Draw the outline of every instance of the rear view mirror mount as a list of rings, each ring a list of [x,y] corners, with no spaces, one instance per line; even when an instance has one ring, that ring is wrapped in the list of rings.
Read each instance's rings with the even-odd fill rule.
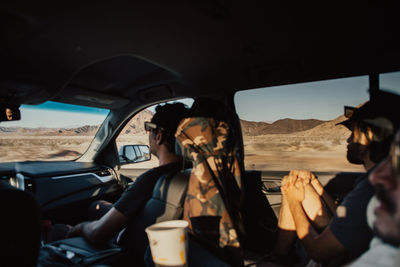
[[[12,105],[8,105],[0,104],[0,121],[11,121],[20,120],[21,118],[21,116],[19,106]]]

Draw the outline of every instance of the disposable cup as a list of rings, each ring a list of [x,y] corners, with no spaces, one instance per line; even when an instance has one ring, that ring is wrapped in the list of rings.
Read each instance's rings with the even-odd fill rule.
[[[146,232],[148,237],[153,260],[156,266],[188,266],[187,254],[188,252],[188,245],[187,232],[188,222],[184,220],[173,220],[154,224],[146,228]]]

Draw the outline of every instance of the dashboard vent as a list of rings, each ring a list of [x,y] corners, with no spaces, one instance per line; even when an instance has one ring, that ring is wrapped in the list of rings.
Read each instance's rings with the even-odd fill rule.
[[[104,169],[106,170],[102,170],[95,172],[95,174],[101,177],[110,176],[112,175],[112,173],[111,169]]]
[[[34,179],[28,178],[25,177],[24,181],[25,183],[25,191],[28,191],[34,193],[36,192],[35,184],[33,180]]]

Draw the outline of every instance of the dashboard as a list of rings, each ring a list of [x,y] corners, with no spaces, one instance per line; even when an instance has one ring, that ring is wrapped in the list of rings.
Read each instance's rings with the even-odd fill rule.
[[[117,175],[112,168],[92,163],[69,162],[28,162],[6,163],[0,163],[0,178],[14,187],[24,191],[28,191],[35,195],[41,207],[45,209],[75,201],[87,198],[95,197],[99,195],[111,185],[118,183]]]

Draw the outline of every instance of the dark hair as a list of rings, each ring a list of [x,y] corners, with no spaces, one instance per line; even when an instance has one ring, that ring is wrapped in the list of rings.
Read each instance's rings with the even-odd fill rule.
[[[370,158],[373,162],[377,163],[382,160],[388,155],[391,143],[400,123],[400,115],[398,105],[400,102],[400,96],[392,93],[380,90],[371,94],[371,100],[355,111],[353,115],[350,119],[356,121],[359,128],[363,133],[367,132],[368,128],[372,129],[373,137],[368,146],[370,153]],[[388,121],[384,124],[377,124],[372,121],[383,118]]]
[[[163,138],[162,142],[167,148],[171,152],[175,152],[175,133],[178,126],[181,120],[186,117],[188,113],[188,109],[186,105],[182,103],[176,102],[174,103],[167,103],[163,105],[158,105],[155,110],[156,112],[151,120],[151,122],[163,128]]]
[[[234,114],[224,103],[219,100],[205,97],[200,97],[195,100],[190,109],[189,114],[190,117],[211,117],[217,120],[227,121],[229,124],[233,120]]]
[[[394,123],[395,131],[388,131],[382,128],[371,125],[362,121],[361,121],[356,123],[356,124],[360,131],[368,137],[368,129],[371,129],[372,133],[373,133],[372,140],[369,140],[368,149],[370,153],[370,160],[377,163],[383,160],[389,153],[391,143],[398,128],[398,122]]]

